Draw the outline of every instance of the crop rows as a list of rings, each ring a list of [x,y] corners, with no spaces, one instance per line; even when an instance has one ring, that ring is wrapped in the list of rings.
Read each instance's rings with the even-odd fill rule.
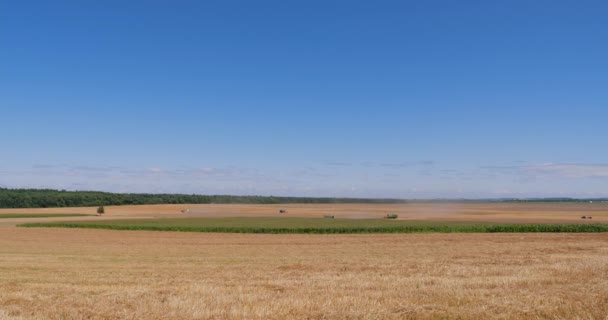
[[[54,223],[29,223],[18,225],[22,227],[48,227],[71,228],[81,228],[123,230],[167,231],[188,232],[244,233],[287,234],[358,234],[381,233],[537,233],[541,232],[558,233],[575,233],[608,232],[608,224],[505,224],[483,225],[420,225],[376,226],[367,227],[361,226],[355,226],[351,227],[345,226],[295,227],[223,226],[199,226],[151,225],[106,224],[92,223],[67,223],[58,222]]]

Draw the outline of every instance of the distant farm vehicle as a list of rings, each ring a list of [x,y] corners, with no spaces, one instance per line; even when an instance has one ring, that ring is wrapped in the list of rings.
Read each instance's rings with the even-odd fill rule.
[[[282,213],[287,213],[289,212],[285,209],[281,209],[280,208],[279,213],[284,214]]]
[[[333,219],[336,217],[332,214],[326,214],[325,213],[324,218],[329,219]]]
[[[190,210],[188,209],[185,209],[181,210],[181,213],[189,213]]]
[[[581,216],[581,219],[591,219],[594,217],[590,216]]]
[[[397,219],[398,217],[398,215],[393,213],[388,213],[390,214],[386,214],[384,217],[384,219]]]

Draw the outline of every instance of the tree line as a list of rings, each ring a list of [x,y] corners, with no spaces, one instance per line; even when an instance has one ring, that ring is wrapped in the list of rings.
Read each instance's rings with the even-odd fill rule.
[[[260,196],[208,195],[186,194],[158,194],[136,193],[115,193],[92,191],[71,191],[47,189],[16,189],[0,188],[0,208],[35,208],[58,207],[100,206],[119,205],[170,204],[286,204],[292,203],[305,204],[357,203],[380,204],[431,203],[476,203],[499,202],[524,203],[539,202],[590,202],[602,204],[608,204],[608,198],[584,199],[562,198],[504,199],[400,199],[386,198],[382,199],[374,198],[346,198],[324,197],[294,197]]]
[[[0,208],[36,208],[59,207],[99,206],[120,205],[169,204],[263,204],[316,203],[320,204],[339,203],[406,203],[406,201],[401,199],[339,198],[327,197],[288,197],[266,196],[252,196],[177,194],[114,193],[91,191],[71,191],[47,189],[14,189],[0,188]]]

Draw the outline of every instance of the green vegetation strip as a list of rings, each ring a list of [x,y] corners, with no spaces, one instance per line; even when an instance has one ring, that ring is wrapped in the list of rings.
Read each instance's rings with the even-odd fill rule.
[[[0,219],[15,218],[37,218],[58,217],[69,217],[88,216],[93,216],[89,214],[0,214]]]
[[[107,220],[90,223],[89,221],[77,222],[29,223],[18,225],[24,227],[91,228],[96,229],[162,231],[197,232],[248,233],[286,234],[342,234],[385,233],[469,233],[550,232],[569,233],[608,232],[608,224],[500,224],[478,223],[437,223],[425,221],[391,221],[376,219],[344,219],[300,218],[190,218],[174,219]]]

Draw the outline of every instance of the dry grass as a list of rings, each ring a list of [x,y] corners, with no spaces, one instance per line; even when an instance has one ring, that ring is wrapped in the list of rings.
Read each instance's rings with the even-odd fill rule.
[[[390,235],[280,235],[214,234],[66,229],[32,229],[7,227],[0,229],[0,319],[365,319],[450,318],[473,319],[501,318],[510,319],[605,319],[608,312],[608,236],[604,234],[412,234]]]

